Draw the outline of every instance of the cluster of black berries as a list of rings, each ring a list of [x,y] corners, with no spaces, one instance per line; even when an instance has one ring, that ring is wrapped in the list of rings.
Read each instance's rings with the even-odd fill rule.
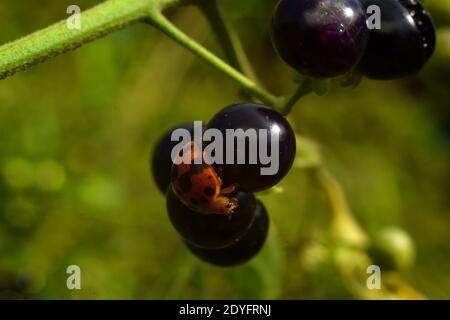
[[[166,194],[168,216],[174,227],[181,236],[192,253],[207,262],[221,266],[234,266],[248,261],[260,251],[267,237],[269,226],[268,214],[263,204],[252,193],[272,188],[287,174],[293,163],[296,152],[296,144],[294,132],[285,118],[273,109],[260,104],[244,103],[227,107],[215,115],[203,130],[213,129],[223,137],[222,146],[224,155],[233,153],[233,162],[229,158],[223,163],[208,164],[206,163],[185,165],[180,172],[180,166],[173,164],[172,151],[179,141],[172,141],[172,134],[176,128],[184,128],[194,135],[194,127],[192,123],[172,129],[160,139],[155,148],[151,159],[153,176],[159,189]],[[219,191],[233,186],[234,191],[224,196],[237,200],[237,207],[231,212],[208,212],[207,207],[215,208],[216,196],[222,196]],[[276,174],[265,175],[261,173],[261,168],[267,168],[267,164],[260,161],[248,161],[262,148],[276,163]],[[196,210],[189,204],[198,204],[202,210]],[[244,155],[245,161],[238,162],[239,155]],[[250,132],[257,133],[252,136],[246,135]],[[227,134],[231,129],[234,135]],[[252,144],[258,148],[251,148]]]
[[[279,54],[285,62],[302,74],[316,78],[327,78],[352,73],[359,74],[372,79],[395,79],[417,73],[432,55],[435,47],[435,31],[430,16],[418,0],[281,0],[277,6],[273,20],[273,41]]]
[[[216,114],[205,129],[215,129],[225,138],[222,143],[224,155],[233,151],[233,163],[211,165],[203,162],[203,153],[200,153],[201,163],[182,167],[173,164],[171,154],[178,141],[171,141],[173,129],[160,140],[153,154],[152,162],[153,174],[158,187],[167,195],[167,208],[171,222],[193,253],[205,261],[222,266],[236,265],[248,261],[261,249],[267,236],[269,221],[266,209],[253,193],[273,187],[286,175],[293,163],[296,151],[295,136],[288,122],[279,113],[265,106],[250,103],[230,106]],[[418,0],[281,0],[276,7],[273,20],[272,37],[278,53],[285,62],[305,76],[315,78],[327,78],[351,74],[356,74],[375,79],[396,79],[418,72],[432,55],[435,47],[435,31],[429,15]],[[245,133],[248,129],[265,130],[269,133],[265,141],[258,135],[254,138],[257,146],[277,155],[277,170],[275,174],[263,175],[261,169],[268,163],[248,161],[255,151]],[[226,140],[228,129],[240,130],[245,145]],[[272,148],[270,133],[274,133],[278,140],[276,149]],[[193,133],[193,124],[180,126]],[[245,161],[238,162],[240,152],[245,155]],[[225,149],[232,144],[232,150]]]

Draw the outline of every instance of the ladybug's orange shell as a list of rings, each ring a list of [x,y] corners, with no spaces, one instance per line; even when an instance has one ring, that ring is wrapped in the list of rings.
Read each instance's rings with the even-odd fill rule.
[[[172,171],[172,186],[175,193],[185,205],[197,211],[215,211],[213,204],[217,196],[220,195],[221,187],[221,181],[217,174],[211,165],[206,164],[202,155],[195,146],[195,145],[192,141],[191,156],[191,163],[189,164],[182,163],[179,165],[174,165]],[[196,164],[194,160],[198,160],[201,156],[201,164]]]
[[[205,161],[205,156],[195,147],[195,143],[191,141],[191,163],[182,163],[179,165],[174,165],[172,169],[172,188],[174,192],[178,197],[180,201],[192,210],[207,214],[231,214],[237,205],[237,200],[221,194],[222,190],[222,181],[212,166]],[[198,162],[201,164],[194,163]]]
[[[182,164],[173,168],[176,172],[173,182],[174,192],[179,196],[183,203],[196,209],[208,207],[213,198],[220,194],[220,189],[221,185],[220,180],[213,168],[209,166],[201,167],[205,165],[187,164]]]

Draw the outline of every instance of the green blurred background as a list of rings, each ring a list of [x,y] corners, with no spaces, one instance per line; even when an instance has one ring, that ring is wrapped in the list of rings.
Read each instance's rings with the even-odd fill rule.
[[[258,257],[243,267],[224,269],[206,265],[189,254],[170,224],[165,211],[165,200],[151,179],[148,162],[150,151],[156,139],[170,127],[191,120],[207,120],[222,107],[240,101],[237,85],[146,25],[136,25],[0,82],[0,296],[7,298],[63,299],[97,299],[258,298],[293,299],[364,298],[354,293],[338,270],[329,263],[314,240],[326,236],[330,213],[323,193],[307,171],[294,168],[281,185],[285,192],[262,196],[270,213],[272,225],[268,243]],[[394,225],[406,230],[415,241],[417,260],[415,265],[401,273],[405,281],[429,298],[450,298],[450,19],[448,1],[428,1],[440,27],[437,53],[419,76],[401,81],[378,82],[366,80],[355,90],[334,86],[326,97],[308,96],[294,110],[290,119],[299,133],[313,138],[320,143],[325,163],[342,184],[357,220],[369,234],[375,235],[386,227]],[[269,25],[274,0],[223,0],[223,5],[237,29],[257,73],[267,87],[277,94],[288,94],[294,90],[293,73],[277,57],[270,42]],[[1,0],[0,5],[0,43],[10,41],[67,17],[65,10],[73,1],[33,1]],[[221,56],[220,46],[198,10],[189,6],[171,13],[171,19],[186,32]],[[66,267],[72,264],[80,266],[82,274],[82,290],[69,291],[66,287]],[[77,0],[83,11],[100,1]]]

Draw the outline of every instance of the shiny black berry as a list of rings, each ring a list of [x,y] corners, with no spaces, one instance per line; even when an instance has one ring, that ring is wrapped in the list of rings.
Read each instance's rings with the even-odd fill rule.
[[[366,26],[366,16],[361,5],[358,0],[281,0],[276,7],[272,24],[272,36],[274,44],[278,53],[285,62],[302,74],[317,78],[326,78],[341,75],[349,72],[357,65],[364,52],[368,36],[368,30]]]
[[[436,38],[433,23],[428,13],[418,0],[360,0],[365,9],[373,5],[378,6],[381,14],[380,25],[380,29],[374,28],[370,30],[368,43],[366,52],[363,57],[358,68],[362,74],[369,78],[376,79],[394,79],[403,77],[417,73],[434,53]],[[368,18],[369,28],[371,23],[371,16],[369,13]]]
[[[296,144],[294,132],[285,118],[276,111],[266,106],[252,103],[244,103],[227,107],[215,115],[208,124],[208,129],[218,129],[223,137],[223,145],[224,165],[216,165],[217,170],[225,185],[236,184],[239,190],[250,192],[262,191],[275,185],[287,174],[293,163],[296,152]]]
[[[152,152],[150,162],[151,170],[156,184],[158,188],[161,192],[165,194],[170,183],[170,179],[171,171],[173,163],[171,157],[172,149],[180,142],[176,141],[171,141],[171,136],[173,131],[180,128],[187,129],[190,133],[193,138],[194,134],[194,123],[192,122],[190,123],[182,124],[170,130],[161,137],[156,144]]]
[[[238,206],[232,214],[206,214],[191,210],[182,203],[174,193],[170,187],[167,194],[167,209],[170,220],[177,231],[186,241],[195,246],[207,249],[220,249],[232,245],[242,238],[247,232],[253,223],[255,216],[256,200],[253,194],[240,192],[236,195],[238,202]]]
[[[267,237],[269,226],[269,219],[265,206],[259,201],[257,201],[255,221],[245,236],[235,244],[227,248],[216,250],[209,250],[198,248],[187,243],[187,246],[194,255],[207,262],[219,266],[236,266],[244,263],[256,256],[263,246]]]

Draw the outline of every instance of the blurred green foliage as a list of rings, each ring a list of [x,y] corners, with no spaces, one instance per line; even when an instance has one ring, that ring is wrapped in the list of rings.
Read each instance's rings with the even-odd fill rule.
[[[330,211],[319,188],[306,170],[294,169],[280,185],[285,191],[262,196],[272,218],[271,235],[262,253],[247,265],[232,269],[221,269],[204,264],[188,253],[167,219],[164,198],[157,190],[149,174],[148,159],[152,145],[166,129],[190,120],[208,120],[219,108],[239,101],[238,87],[149,26],[137,25],[0,82],[0,296],[11,298],[103,299],[209,298],[285,298],[304,299],[327,298],[357,298],[336,268],[328,262],[328,252],[313,240],[325,236],[330,217]],[[416,288],[431,298],[450,298],[450,202],[449,198],[450,176],[450,29],[443,29],[450,21],[441,11],[438,22],[442,26],[436,55],[419,76],[401,81],[379,82],[364,80],[356,90],[342,89],[335,85],[326,97],[309,96],[300,103],[290,117],[298,132],[319,141],[326,164],[342,183],[354,212],[363,227],[374,237],[385,227],[395,225],[405,229],[414,240],[417,252],[416,265],[401,274]],[[268,28],[274,0],[223,0],[223,4],[240,34],[251,61],[266,86],[277,94],[287,94],[294,89],[293,74],[276,56],[271,45]],[[0,44],[9,41],[64,18],[70,1],[23,1],[3,0],[0,4]],[[171,19],[185,31],[220,55],[220,47],[196,8],[184,8],[171,14]],[[80,265],[82,272],[82,291],[71,291],[66,288],[66,267],[72,264]],[[93,5],[98,1],[77,0],[83,10]]]

